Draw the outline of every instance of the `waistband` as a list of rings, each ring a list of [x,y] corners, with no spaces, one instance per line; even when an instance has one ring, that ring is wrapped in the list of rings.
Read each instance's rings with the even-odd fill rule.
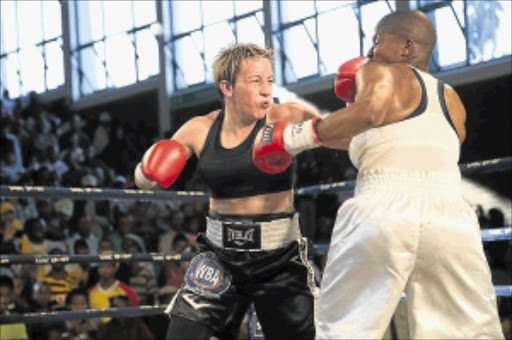
[[[375,192],[375,190],[397,192],[404,191],[411,194],[433,193],[451,196],[461,196],[461,175],[459,171],[431,171],[409,170],[381,169],[370,169],[358,174],[355,191],[356,195],[367,193]]]
[[[239,251],[252,251],[273,250],[285,247],[301,237],[299,222],[299,214],[296,212],[262,215],[224,215],[213,212],[209,212],[207,217],[206,236],[209,241],[214,245],[223,249]]]

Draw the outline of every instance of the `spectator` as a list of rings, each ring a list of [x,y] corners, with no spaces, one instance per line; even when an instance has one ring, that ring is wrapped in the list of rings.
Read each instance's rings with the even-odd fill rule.
[[[15,119],[14,115],[15,101],[10,98],[9,90],[5,89],[4,89],[2,93],[2,97],[1,101],[2,105],[2,109],[1,112],[2,118],[8,118],[9,120],[13,120]]]
[[[24,234],[21,238],[21,254],[46,255],[48,252],[48,240],[45,239],[44,234],[44,227],[40,218],[31,218],[26,221],[24,227]]]
[[[167,262],[163,263],[163,267],[159,277],[159,286],[171,286],[177,288],[181,288],[184,282],[184,277],[189,265],[189,261],[182,261],[178,263],[176,262]],[[176,251],[182,253],[180,252],[188,251],[192,252],[197,251],[196,247],[189,245],[188,241],[186,236],[181,233],[178,233],[173,241],[173,246]]]
[[[89,282],[89,277],[90,263],[72,263],[66,265],[66,271],[77,281],[79,287],[87,287],[87,283]],[[77,239],[74,244],[73,253],[79,255],[89,255],[89,249],[87,243],[84,239]]]
[[[134,290],[125,283],[120,281],[115,278],[116,272],[119,266],[119,263],[101,263],[98,265],[99,281],[96,285],[89,289],[89,300],[91,308],[107,308],[111,307],[110,298],[117,295],[125,295],[128,297],[130,306],[138,306],[139,302],[138,298]],[[104,323],[109,322],[112,318],[101,318]],[[110,253],[114,253],[112,252],[106,252],[103,254]]]
[[[125,262],[120,262],[117,270],[115,276],[116,279],[122,282],[129,282],[130,275],[130,271],[129,264]],[[98,266],[93,264],[89,270],[88,274],[89,278],[88,280],[87,287],[90,288],[98,283],[99,279]],[[114,246],[111,240],[107,238],[104,238],[99,241],[98,253],[110,253],[114,252]]]
[[[184,221],[184,217],[182,212],[178,210],[171,210],[169,220],[170,230],[163,235],[160,239],[158,248],[160,253],[170,253],[174,251],[173,246],[173,240],[176,234],[183,229]]]
[[[127,339],[146,340],[150,340],[154,339],[154,336],[142,319],[138,317],[128,318],[114,318],[109,322],[101,326],[98,333],[98,338],[101,339],[123,340]],[[130,298],[124,294],[119,294],[111,297],[110,300],[110,304],[112,307],[123,308],[127,307],[131,305]]]
[[[139,151],[135,147],[132,141],[128,138],[126,138],[124,128],[121,123],[117,122],[112,128],[110,131],[109,142],[102,152],[98,154],[98,158],[104,162],[118,173],[124,175],[132,172],[130,166],[132,164],[136,165],[137,161],[134,155],[137,155]]]
[[[18,306],[25,310],[29,310],[30,308],[30,304],[24,293],[26,284],[22,277],[21,278],[18,274],[14,273],[11,277],[13,282],[14,287],[13,292],[13,302]]]
[[[63,323],[61,322],[54,322],[56,323],[45,324],[41,329],[41,334],[36,337],[30,337],[35,339],[58,340],[68,340],[64,337],[65,333],[65,327]]]
[[[91,144],[90,138],[83,130],[83,128],[86,124],[78,114],[73,114],[70,120],[65,123],[63,127],[63,131],[59,139],[59,145],[61,150],[65,150],[68,146],[73,144],[75,139],[78,146],[84,150],[87,150]]]
[[[13,233],[9,231],[6,231],[6,225],[4,221],[0,221],[0,254],[18,254],[19,250],[18,243],[14,241],[14,238],[10,236]]]
[[[68,245],[69,249],[74,249],[74,244],[77,239],[84,239],[88,246],[90,254],[97,254],[99,238],[91,232],[90,220],[83,211],[77,211],[70,221],[71,227],[72,230],[76,230],[68,239]]]
[[[38,214],[38,216],[42,223],[44,227],[48,226],[50,222],[54,219],[55,215],[54,207],[52,203],[52,200],[48,198],[38,198],[36,202],[36,207]]]
[[[153,305],[157,297],[158,289],[155,277],[154,267],[152,263],[144,262],[134,262],[130,264],[130,277],[128,283],[136,293],[142,305]],[[136,235],[128,234],[123,238],[122,247],[124,253],[133,254],[142,252],[141,245],[138,239],[134,237]]]
[[[204,215],[195,214],[186,219],[185,227],[186,225],[186,235],[190,244],[194,245],[196,241],[196,238],[199,232],[203,232],[206,230],[206,226],[205,222]]]
[[[47,153],[48,157],[46,163],[47,166],[49,170],[55,174],[56,178],[59,182],[62,178],[62,177],[69,169],[69,168],[63,160],[59,156],[59,154],[60,153],[56,152],[55,148],[51,147],[47,149]]]
[[[9,315],[23,313],[24,311],[19,309],[13,302],[13,298],[14,286],[13,282],[11,278],[7,276],[0,276],[0,315]],[[0,324],[0,337],[2,340],[15,339],[28,339],[28,334],[26,326],[21,323],[16,324]]]
[[[0,161],[0,171],[2,178],[4,178],[10,183],[14,183],[19,180],[25,169],[23,166],[23,160],[20,142],[17,136],[11,132],[11,124],[2,120],[2,125],[0,139],[0,148],[1,152]]]
[[[23,230],[23,226],[20,220],[16,216],[16,211],[14,205],[10,202],[6,201],[1,203],[0,204],[0,220],[4,223],[2,236],[4,242],[6,242],[14,239],[17,235],[21,234]]]
[[[35,282],[36,271],[37,265],[31,264],[19,264],[17,265],[13,265],[13,272],[11,277],[17,277],[22,281],[21,285],[23,286],[21,293],[22,298],[29,303],[29,306],[32,306],[33,300],[33,289]]]
[[[137,235],[141,237],[144,243],[145,249],[149,252],[158,252],[158,239],[159,237],[158,232],[154,226],[151,223],[147,222],[145,223],[141,223],[137,228]]]
[[[68,158],[73,163],[74,167],[80,168],[84,166],[83,164],[86,160],[86,150],[88,149],[83,149],[79,144],[79,136],[73,135],[71,139],[71,143],[69,147],[61,151],[58,158],[64,159]]]
[[[56,263],[52,264],[50,272],[39,280],[47,283],[51,289],[51,300],[54,302],[53,309],[63,309],[65,306],[66,295],[72,290],[78,287],[78,282],[77,278],[68,273],[64,263]],[[62,255],[67,253],[66,246],[62,245],[53,247],[49,252],[50,255]]]
[[[53,311],[55,303],[52,299],[52,294],[50,285],[46,282],[42,281],[38,281],[34,283],[32,291],[32,299],[31,304],[32,302],[31,311],[42,313],[43,312],[49,312]]]
[[[91,340],[96,338],[96,333],[101,323],[101,320],[96,318],[85,318],[87,319],[69,320],[65,322],[65,328],[68,337],[72,339]],[[66,298],[66,310],[71,311],[86,311],[89,307],[89,299],[87,291],[79,288],[71,291]]]
[[[85,200],[87,201],[82,201],[84,205],[83,206],[84,211],[87,216],[91,226],[91,232],[96,235],[98,239],[102,238],[103,234],[109,230],[110,222],[107,216],[102,215],[98,213],[98,209],[99,203],[95,200]],[[87,173],[81,180],[82,187],[98,187],[98,181],[96,177],[91,173]],[[107,213],[105,210],[103,213]]]
[[[63,198],[58,200],[54,202],[54,218],[50,221],[50,225],[55,226],[66,234],[70,234],[67,228],[70,220],[73,215],[74,206],[74,202],[72,200]]]
[[[55,311],[55,303],[52,298],[51,288],[49,284],[43,281],[38,281],[33,285],[32,292],[31,311],[39,313],[47,313]],[[42,323],[34,326],[29,329],[29,333],[30,339],[49,339],[49,333],[52,329],[57,328],[61,328],[63,324],[57,323]]]
[[[96,152],[96,155],[100,155],[103,151],[108,145],[110,141],[109,137],[111,128],[111,115],[105,111],[100,114],[99,119],[99,124],[95,130],[93,135],[93,139],[92,144]]]
[[[117,254],[123,252],[121,243],[125,235],[129,234],[134,232],[133,227],[133,219],[131,215],[127,213],[120,212],[114,224],[114,229],[113,233],[109,237],[114,245],[114,249]],[[144,242],[139,238],[142,243]]]
[[[49,148],[54,148],[57,153],[59,149],[57,136],[51,131],[51,124],[46,114],[40,116],[36,116],[36,123],[35,127],[36,129],[36,133],[33,137],[33,148],[38,151],[46,153]]]

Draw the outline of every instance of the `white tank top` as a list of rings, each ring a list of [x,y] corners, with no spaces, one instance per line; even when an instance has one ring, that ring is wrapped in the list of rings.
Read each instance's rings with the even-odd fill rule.
[[[411,67],[420,82],[422,90],[422,98],[418,107],[413,113],[403,120],[387,125],[371,129],[353,137],[349,147],[349,156],[355,167],[359,169],[359,176],[368,170],[423,171],[459,172],[458,164],[460,152],[460,143],[447,109],[444,97],[444,84],[429,74],[415,69]]]

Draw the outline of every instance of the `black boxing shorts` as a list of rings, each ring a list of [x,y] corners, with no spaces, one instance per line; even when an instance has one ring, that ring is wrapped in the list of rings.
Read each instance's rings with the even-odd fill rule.
[[[251,216],[229,216],[210,213],[208,217],[207,232],[198,236],[197,243],[201,252],[193,258],[186,273],[184,286],[178,291],[166,310],[171,318],[184,319],[195,322],[211,329],[217,335],[231,333],[230,337],[235,337],[250,304],[253,302],[266,339],[313,339],[315,334],[314,321],[314,308],[318,285],[315,279],[312,261],[312,248],[305,238],[300,237],[297,214],[291,213]],[[172,333],[173,322],[168,333]]]

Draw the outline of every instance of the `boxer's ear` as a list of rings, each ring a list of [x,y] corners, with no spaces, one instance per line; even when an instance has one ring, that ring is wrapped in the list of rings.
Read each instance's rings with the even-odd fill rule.
[[[402,56],[407,57],[409,58],[415,54],[416,48],[416,44],[414,40],[410,38],[407,38],[403,44]]]
[[[233,94],[233,85],[229,82],[225,80],[223,80],[219,82],[219,88],[223,95],[227,97],[231,97]]]

